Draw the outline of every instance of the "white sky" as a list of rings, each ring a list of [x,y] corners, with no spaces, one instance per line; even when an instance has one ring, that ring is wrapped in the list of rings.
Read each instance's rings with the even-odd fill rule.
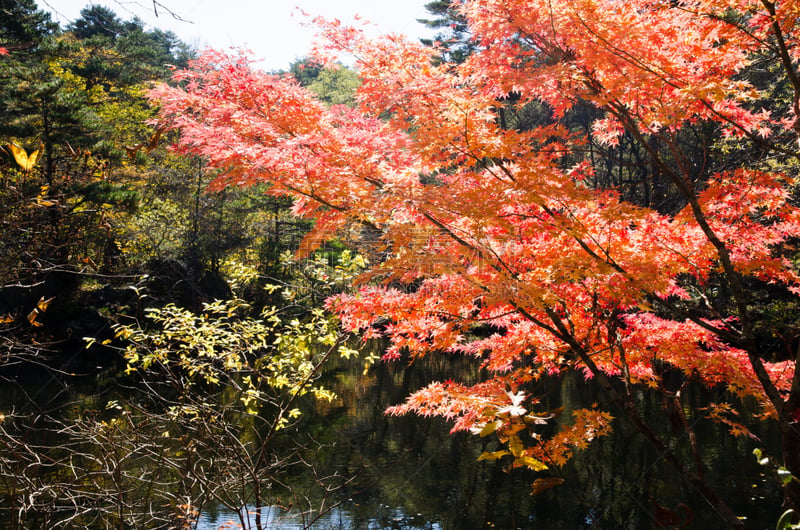
[[[376,33],[402,33],[412,38],[431,37],[433,33],[415,20],[422,18],[431,18],[423,6],[430,0],[162,0],[158,1],[187,22],[177,21],[166,12],[159,12],[158,18],[154,14],[152,0],[37,0],[39,7],[52,13],[54,20],[64,26],[79,17],[80,9],[91,4],[102,4],[116,12],[120,19],[127,20],[137,16],[150,26],[172,31],[185,42],[197,48],[211,47],[224,50],[233,47],[245,47],[251,50],[256,58],[264,59],[260,66],[266,70],[287,69],[291,62],[304,55],[309,50],[313,35],[313,30],[300,26],[304,19],[294,9],[298,7],[311,15],[321,15],[351,23],[355,14],[376,25]]]

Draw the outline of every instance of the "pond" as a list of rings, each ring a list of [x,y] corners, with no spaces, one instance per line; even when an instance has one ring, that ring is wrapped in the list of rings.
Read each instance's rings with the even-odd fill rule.
[[[429,529],[536,528],[559,529],[594,528],[657,528],[656,511],[666,509],[679,515],[679,526],[721,528],[725,525],[621,417],[611,435],[599,439],[561,468],[552,468],[538,475],[522,470],[508,471],[505,462],[477,461],[483,451],[496,449],[496,439],[450,432],[450,425],[438,418],[385,416],[384,409],[430,381],[457,377],[471,381],[481,376],[479,368],[469,360],[432,358],[413,363],[376,364],[364,374],[360,360],[334,362],[322,376],[338,397],[331,404],[305,400],[302,419],[290,437],[314,443],[313,461],[293,467],[280,483],[296,491],[290,492],[276,484],[261,512],[262,527],[281,529]],[[750,528],[773,528],[780,513],[781,494],[776,480],[752,455],[754,448],[777,448],[777,434],[767,428],[756,432],[757,438],[731,438],[722,426],[697,421],[695,427],[708,480]],[[36,447],[76,444],[58,438],[69,434],[64,427],[126,392],[115,385],[112,368],[66,387],[62,376],[50,376],[13,385],[7,383],[0,394],[0,410],[22,417],[33,406],[42,419],[46,411],[56,411],[64,417],[56,421],[35,420],[25,439]],[[596,402],[615,416],[622,416],[579,376],[541,381],[536,388],[548,409],[563,406],[568,410]],[[209,500],[203,506],[196,529],[239,528],[242,522],[255,529],[252,515],[247,519]],[[659,398],[643,392],[637,399],[642,412],[661,426],[660,435],[673,436]],[[32,487],[33,479],[14,482],[14,448],[4,439],[6,454],[0,457],[3,494],[8,496],[8,488]],[[47,517],[39,515],[24,526],[8,517],[12,504],[5,503],[0,528],[47,528]],[[564,483],[533,497],[530,484],[539,476],[559,477]],[[697,408],[715,397],[693,388],[685,399]],[[36,481],[41,493],[42,477],[63,474],[64,470],[38,463],[43,468]],[[677,433],[673,438],[676,452],[687,455],[686,439]],[[82,462],[108,462],[109,456],[83,456]],[[11,422],[5,421],[3,434],[10,436]],[[155,440],[164,433],[135,440]],[[136,425],[137,431],[145,431],[148,425]],[[322,510],[309,513],[309,506]]]

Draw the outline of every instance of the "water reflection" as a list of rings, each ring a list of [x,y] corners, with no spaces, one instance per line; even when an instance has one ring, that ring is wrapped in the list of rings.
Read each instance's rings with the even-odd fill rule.
[[[277,489],[262,516],[262,527],[280,529],[408,529],[465,530],[491,528],[527,528],[560,529],[595,528],[643,529],[658,527],[653,514],[660,508],[681,513],[685,523],[692,513],[691,527],[722,528],[722,523],[626,422],[617,420],[613,434],[595,441],[588,450],[578,453],[567,466],[538,474],[523,470],[507,471],[502,462],[476,461],[481,452],[496,450],[495,440],[461,433],[450,434],[450,425],[438,418],[388,417],[382,411],[431,381],[452,378],[474,382],[481,377],[479,366],[465,358],[429,358],[413,364],[377,364],[364,374],[359,360],[336,362],[323,375],[324,383],[339,395],[334,403],[317,403],[309,399],[302,403],[304,414],[298,430],[292,431],[295,439],[315,442],[314,471],[318,476],[341,476],[336,492],[323,492],[306,467],[298,466],[286,482],[296,488],[294,507],[331,507],[311,523],[312,517],[277,507],[289,505],[292,492]],[[781,493],[777,483],[752,457],[753,448],[778,448],[776,433],[764,428],[756,433],[760,439],[729,437],[721,426],[693,419],[708,480],[739,515],[747,518],[750,528],[773,528],[780,510]],[[595,402],[618,417],[622,416],[577,375],[558,380],[543,381],[536,390],[543,396],[543,408],[579,408]],[[691,457],[686,439],[673,433],[659,398],[643,391],[637,400],[641,411],[682,457]],[[80,415],[84,409],[102,409],[112,394],[96,398],[98,387],[84,386],[77,395],[49,394],[40,382],[32,385],[42,404],[60,400],[74,404],[64,414]],[[204,506],[197,529],[238,528],[241,523],[237,513]],[[534,497],[530,494],[532,481],[541,476],[563,477],[565,483]],[[696,388],[686,393],[687,415],[695,412],[715,397]],[[16,397],[4,390],[0,410],[13,410]],[[0,519],[0,528],[12,528]]]
[[[625,528],[638,529],[659,527],[653,516],[658,509],[677,512],[682,522],[697,527],[719,528],[722,523],[698,495],[691,490],[623,418],[616,422],[613,434],[595,441],[589,450],[578,453],[566,467],[550,469],[545,475],[563,478],[566,483],[534,497],[530,495],[532,481],[541,476],[521,469],[509,474],[501,462],[477,462],[480,452],[496,449],[493,439],[449,432],[450,426],[437,418],[385,417],[382,410],[431,381],[451,378],[468,381],[480,378],[479,368],[468,360],[456,358],[443,362],[439,359],[426,360],[409,366],[402,363],[376,366],[366,377],[353,367],[341,366],[328,373],[341,400],[337,409],[309,410],[306,419],[335,443],[328,464],[339,469],[367,468],[347,490],[356,508],[351,514],[358,528],[367,528],[380,506],[395,506],[399,513],[420,514],[421,521],[448,529],[509,528]],[[694,424],[708,481],[753,528],[773,528],[780,506],[780,487],[751,456],[755,447],[779,448],[776,430],[764,428],[756,432],[760,439],[730,437],[723,426],[711,424],[695,414],[697,410],[719,397],[697,388],[686,392],[687,413]],[[539,389],[547,409],[563,406],[568,410],[588,406],[595,401],[618,417],[622,415],[578,375],[542,382]],[[686,435],[673,432],[658,395],[642,392],[638,399],[640,410],[681,457],[692,458]],[[417,523],[396,528],[428,528]]]
[[[358,518],[347,510],[337,508],[317,517],[312,524],[308,517],[275,507],[271,507],[262,515],[261,522],[262,528],[273,530],[304,530],[308,528],[314,528],[322,530],[369,530],[376,529],[431,530],[444,530],[440,524],[425,521],[421,514],[407,516],[400,507],[392,509],[387,506],[378,506],[379,511],[383,512],[365,520]],[[196,526],[196,530],[212,530],[242,528],[250,529],[256,527],[255,517],[252,513],[241,516],[235,512],[222,510],[215,514],[201,514]]]
[[[480,377],[476,366],[466,360],[455,360],[453,364],[380,365],[361,377],[356,366],[338,366],[325,374],[339,395],[339,402],[330,408],[307,403],[306,428],[330,442],[331,450],[319,456],[329,469],[360,474],[342,493],[349,500],[327,518],[320,519],[312,528],[387,528],[418,529],[540,528],[555,529],[594,528],[646,529],[659,527],[653,515],[659,509],[677,513],[681,524],[693,527],[721,528],[720,520],[625,422],[618,421],[613,434],[596,442],[561,469],[551,469],[547,474],[563,478],[566,483],[533,498],[529,485],[538,475],[519,469],[510,474],[499,462],[477,462],[479,453],[494,449],[492,440],[449,431],[449,425],[437,418],[387,417],[382,414],[386,406],[399,402],[405,395],[434,379],[452,376],[455,366],[466,379]],[[772,528],[780,507],[780,489],[751,456],[753,448],[773,445],[776,433],[760,432],[761,440],[729,437],[721,427],[697,422],[695,426],[709,480],[752,528]],[[577,376],[544,383],[545,407],[579,408],[603,399]],[[663,409],[655,395],[643,393],[638,397],[641,411],[657,423]],[[667,418],[663,418],[659,435],[673,439],[674,450],[686,457],[690,456],[687,440],[672,436]],[[696,407],[705,405],[711,396],[695,388],[687,398]],[[282,520],[275,528],[304,528]]]

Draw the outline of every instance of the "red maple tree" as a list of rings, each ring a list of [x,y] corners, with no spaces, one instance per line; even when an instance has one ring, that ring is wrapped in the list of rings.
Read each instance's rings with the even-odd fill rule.
[[[385,358],[454,353],[480,357],[491,377],[472,387],[453,381],[431,384],[389,412],[446,416],[457,428],[498,434],[508,448],[483,457],[513,456],[515,464],[537,469],[564,462],[573,449],[608,431],[611,416],[595,408],[573,411],[574,421],[551,440],[523,444],[521,436],[551,417],[537,408],[530,387],[543,375],[578,370],[603,389],[671,465],[686,477],[731,526],[743,524],[705,482],[699,457],[693,467],[681,461],[637,413],[633,391],[640,384],[679,398],[679,389],[668,392],[662,374],[667,369],[699,384],[725,388],[738,397],[755,397],[782,428],[784,467],[800,478],[800,373],[796,369],[796,346],[778,363],[759,338],[752,293],[769,287],[791,300],[798,292],[800,278],[790,260],[800,229],[800,211],[793,200],[800,112],[800,3],[750,0],[466,0],[463,5],[478,51],[458,66],[437,61],[438,51],[391,34],[375,40],[336,21],[316,20],[323,38],[314,55],[324,62],[342,51],[354,55],[361,82],[356,109],[324,106],[290,77],[260,73],[243,56],[207,51],[186,70],[175,73],[176,87],[161,86],[153,91],[165,121],[181,131],[180,147],[224,170],[213,187],[271,182],[270,193],[293,195],[295,213],[317,219],[303,251],[359,223],[380,234],[386,252],[365,275],[358,293],[333,297],[327,304],[349,330],[390,340]],[[666,206],[635,198],[621,185],[602,185],[604,173],[625,169],[615,157],[622,140],[635,149],[644,184],[660,181],[673,198]],[[546,118],[526,128],[507,128],[504,113],[513,98],[515,108],[538,104]],[[770,63],[772,85],[760,86],[746,74],[756,62]],[[791,479],[785,487],[787,507],[800,508],[800,482]],[[588,126],[576,127],[569,119],[583,108]],[[728,405],[720,403],[709,415],[721,419]],[[728,419],[735,435],[747,430]],[[710,137],[691,133],[704,127],[713,132]]]

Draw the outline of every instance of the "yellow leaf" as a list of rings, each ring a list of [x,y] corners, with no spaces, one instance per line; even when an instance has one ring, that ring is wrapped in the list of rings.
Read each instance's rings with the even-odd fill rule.
[[[145,149],[148,153],[156,147],[164,129],[159,127],[154,134],[150,137],[149,142]]]
[[[521,440],[515,435],[509,436],[509,448],[512,454],[516,458],[522,456],[522,451],[524,450],[524,446]]]
[[[36,321],[36,319],[39,313],[38,309],[34,308],[29,314],[27,318],[30,324],[36,327],[40,327],[43,325],[42,324]]]
[[[8,144],[8,145],[18,165],[23,169],[27,166],[28,162],[28,156],[25,150],[14,142]]]
[[[25,168],[26,171],[30,171],[40,159],[44,151],[44,147],[43,144],[40,144],[40,147],[29,155],[27,164]]]
[[[55,297],[52,297],[48,299],[41,297],[38,303],[37,304],[37,308],[42,312],[46,311],[49,305]]]
[[[548,466],[539,460],[528,456],[521,456],[516,459],[516,464],[523,465],[535,471],[543,471],[548,469]]]
[[[479,456],[478,461],[485,460],[496,460],[502,457],[511,454],[505,450],[500,450],[493,452],[484,452]]]
[[[487,423],[480,432],[480,437],[484,437],[494,433],[498,425],[498,422],[494,421]]]
[[[525,429],[526,428],[524,424],[522,423],[514,423],[510,425],[509,425],[506,431],[507,436],[508,435],[515,434]]]
[[[17,163],[23,171],[27,172],[31,171],[34,166],[39,160],[44,149],[44,145],[40,144],[40,147],[29,155],[26,152],[22,147],[13,142],[8,145]]]
[[[133,146],[123,146],[125,150],[127,155],[129,158],[134,159],[141,148],[143,144],[137,144]]]

